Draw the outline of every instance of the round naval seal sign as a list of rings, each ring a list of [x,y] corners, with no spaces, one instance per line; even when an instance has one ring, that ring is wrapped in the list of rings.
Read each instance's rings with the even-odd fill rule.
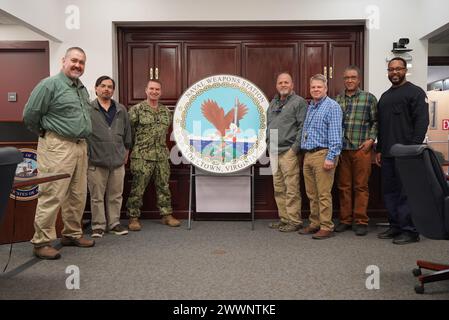
[[[19,149],[22,153],[23,157],[23,161],[17,165],[15,176],[15,180],[26,180],[31,177],[37,175],[37,155],[36,150],[24,148]],[[10,198],[15,199],[19,201],[28,201],[36,199],[38,196],[38,185],[26,186],[28,187],[17,188],[14,192],[10,193]]]
[[[266,147],[266,112],[269,103],[265,95],[256,85],[241,77],[230,75],[215,75],[203,79],[195,83],[183,93],[176,106],[173,121],[173,129],[175,140],[184,157],[197,167],[212,173],[223,174],[236,172],[244,169],[254,164],[265,151]]]

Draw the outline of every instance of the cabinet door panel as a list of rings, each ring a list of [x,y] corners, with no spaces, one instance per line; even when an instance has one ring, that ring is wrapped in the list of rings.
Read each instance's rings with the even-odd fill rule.
[[[241,75],[256,84],[266,95],[269,101],[273,98],[276,93],[275,83],[277,74],[284,71],[288,72],[292,75],[293,81],[295,85],[294,90],[299,93],[298,59],[299,60],[298,46],[297,42],[283,42],[269,43],[266,42],[262,43],[247,43],[243,44],[243,71]]]
[[[128,87],[128,104],[134,104],[146,99],[145,87],[150,77],[150,70],[153,66],[153,44],[130,44],[128,47],[128,58],[129,60],[128,65],[132,68],[128,74],[128,83],[126,84]]]
[[[310,77],[316,74],[325,74],[325,66],[327,70],[327,42],[301,42],[301,68],[299,72],[301,76],[300,87],[301,88],[300,93],[301,96],[309,99],[311,98],[310,94],[309,85]]]
[[[155,78],[159,80],[163,84],[161,102],[170,104],[175,103],[178,98],[181,94],[181,80],[182,82],[181,73],[181,43],[162,43],[158,44],[155,44],[155,51],[154,74]]]
[[[218,74],[241,75],[241,45],[233,43],[229,44],[216,44],[210,43],[206,44],[186,43],[185,47],[184,62],[185,71],[184,88],[186,89],[194,83],[206,77]]]
[[[332,67],[332,72],[329,72],[329,86],[328,95],[333,98],[341,92],[344,91],[343,74],[345,68],[350,65],[355,63],[355,44],[352,42],[331,42],[329,45],[329,66]]]

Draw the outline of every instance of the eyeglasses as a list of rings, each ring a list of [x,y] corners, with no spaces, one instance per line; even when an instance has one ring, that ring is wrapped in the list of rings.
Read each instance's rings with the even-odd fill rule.
[[[347,76],[345,77],[342,78],[346,81],[351,80],[356,80],[359,78],[356,76]]]
[[[395,72],[399,72],[407,68],[403,67],[398,67],[396,68],[388,68],[387,71],[391,73]]]

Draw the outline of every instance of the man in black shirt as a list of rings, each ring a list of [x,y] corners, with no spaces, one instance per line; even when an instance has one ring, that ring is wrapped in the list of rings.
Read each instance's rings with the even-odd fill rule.
[[[390,229],[377,235],[381,239],[393,239],[393,244],[407,244],[419,241],[419,235],[412,221],[407,199],[402,190],[402,185],[395,166],[395,160],[390,153],[391,146],[397,143],[409,145],[414,144],[421,144],[424,140],[429,122],[428,105],[425,91],[406,80],[407,65],[404,59],[397,57],[390,60],[388,67],[388,77],[392,85],[381,97],[378,104],[378,121],[379,127],[376,159],[376,163],[382,166],[381,174],[385,205],[388,211]]]

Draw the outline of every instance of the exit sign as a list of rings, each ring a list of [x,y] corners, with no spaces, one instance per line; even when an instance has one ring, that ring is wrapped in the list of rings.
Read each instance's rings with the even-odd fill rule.
[[[449,119],[443,119],[442,122],[442,130],[449,130]]]

